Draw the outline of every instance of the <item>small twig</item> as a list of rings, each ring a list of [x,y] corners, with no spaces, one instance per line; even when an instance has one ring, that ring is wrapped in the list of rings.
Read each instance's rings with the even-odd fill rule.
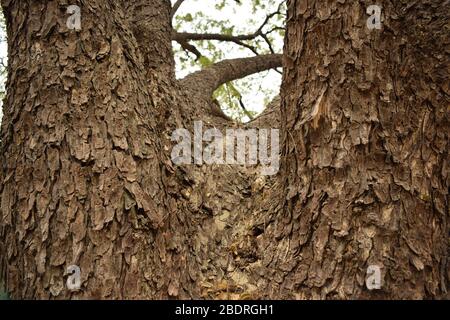
[[[239,103],[245,114],[249,119],[250,117],[250,121],[254,119],[254,117],[246,108],[242,100],[242,97],[241,97],[237,100],[239,100]]]

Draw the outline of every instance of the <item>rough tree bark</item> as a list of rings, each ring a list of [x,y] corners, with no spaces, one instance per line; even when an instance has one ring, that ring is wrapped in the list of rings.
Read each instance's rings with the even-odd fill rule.
[[[0,236],[1,276],[5,281],[12,298],[193,298],[201,296],[201,283],[215,266],[201,267],[213,254],[204,250],[203,244],[208,243],[215,230],[199,231],[199,227],[216,220],[193,204],[189,183],[197,182],[190,168],[175,170],[168,157],[171,145],[170,134],[176,127],[189,127],[193,117],[200,115],[211,124],[222,125],[225,120],[211,115],[209,91],[204,92],[203,96],[190,94],[193,88],[175,83],[172,47],[171,9],[169,0],[124,2],[100,0],[78,3],[82,9],[82,29],[76,32],[67,28],[67,0],[41,2],[1,1],[7,22],[9,57],[8,94],[5,102],[2,128],[1,213]],[[81,267],[82,290],[71,293],[65,286],[65,271],[72,263]],[[242,66],[257,64],[255,71],[281,66],[280,56],[275,66],[269,56],[267,67],[261,68],[260,58],[226,63],[227,67],[237,71]]]
[[[75,1],[82,9],[82,29],[77,32],[66,29],[67,0],[30,1],[2,0],[8,31],[9,63],[7,90],[1,134],[0,279],[4,279],[12,298],[298,298],[436,298],[446,295],[448,284],[448,89],[445,48],[449,40],[444,28],[449,11],[430,0],[410,6],[399,1],[383,1],[384,25],[380,32],[365,29],[367,1],[288,1],[289,13],[284,65],[285,69],[281,100],[277,98],[259,118],[245,126],[216,115],[210,93],[220,84],[252,73],[281,66],[280,55],[224,61],[176,82],[171,44],[174,34],[170,23],[174,12],[169,0],[114,1],[110,0]],[[284,144],[282,174],[273,178],[260,176],[257,169],[228,166],[174,166],[169,159],[172,131],[178,127],[191,128],[194,120],[202,119],[210,127],[270,128],[281,124]],[[383,266],[383,289],[372,294],[364,288],[365,271],[370,263]],[[65,285],[65,269],[72,264],[81,266],[82,286],[79,292],[69,292]],[[194,36],[184,35],[183,42]]]
[[[5,103],[2,130],[2,265],[6,264],[7,285],[13,297],[42,298],[68,296],[63,277],[65,268],[71,264],[78,264],[82,270],[82,281],[87,283],[83,296],[96,297],[135,297],[156,295],[171,281],[163,275],[174,265],[168,256],[164,261],[164,251],[159,255],[146,255],[150,251],[156,251],[168,228],[167,213],[169,209],[162,179],[160,143],[155,137],[158,133],[153,115],[159,111],[147,87],[144,64],[146,54],[138,54],[138,46],[124,18],[123,8],[115,1],[91,1],[83,7],[81,32],[69,32],[66,27],[66,1],[31,2],[15,1],[1,1],[7,20],[10,64],[8,82],[8,95]],[[141,271],[153,273],[153,280],[146,281]],[[155,60],[156,54],[148,52]]]
[[[275,248],[289,239],[288,252],[285,259],[274,259],[272,267],[278,272],[286,270],[279,283],[270,283],[286,297],[311,298],[435,298],[447,295],[449,275],[449,206],[448,197],[449,177],[448,136],[449,132],[448,37],[449,4],[435,1],[377,1],[382,8],[382,30],[371,30],[366,27],[366,10],[373,1],[307,1],[293,0],[288,2],[289,10],[282,91],[281,123],[284,141],[282,182],[285,187],[284,210],[276,219],[276,227],[271,236],[281,240],[273,244]],[[382,290],[369,291],[365,287],[366,271],[369,265],[378,265],[382,271]]]

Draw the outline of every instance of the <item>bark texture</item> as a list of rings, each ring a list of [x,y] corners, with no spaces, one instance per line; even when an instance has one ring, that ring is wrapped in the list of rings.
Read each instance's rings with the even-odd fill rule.
[[[64,0],[40,1],[1,1],[7,20],[9,56],[8,82],[1,133],[0,278],[5,280],[12,298],[62,299],[67,298],[230,298],[234,299],[261,298],[439,298],[448,296],[449,270],[448,135],[449,131],[448,40],[448,2],[383,1],[383,30],[366,29],[368,1],[288,1],[288,25],[283,66],[285,70],[282,92],[257,119],[245,125],[225,119],[211,99],[212,91],[225,82],[281,65],[280,54],[224,61],[177,81],[174,76],[171,19],[176,8],[171,8],[169,0],[137,1],[94,0],[77,2],[82,9],[82,29],[78,32],[66,28],[68,2]],[[280,176],[262,177],[258,168],[226,165],[176,166],[170,161],[171,135],[176,128],[193,129],[193,122],[202,120],[206,128],[282,128],[283,167]],[[379,265],[383,271],[383,290],[369,292],[364,285],[368,265]],[[70,292],[65,286],[67,266],[75,264],[81,266],[82,286],[79,292]]]
[[[449,282],[449,171],[448,140],[449,129],[448,44],[449,2],[427,1],[381,1],[383,24],[381,31],[366,28],[367,10],[372,1],[310,1],[290,0],[288,4],[289,10],[284,64],[285,70],[282,91],[283,165],[282,182],[285,187],[282,214],[276,218],[265,252],[273,252],[266,259],[270,270],[272,297],[301,298],[436,298],[446,296]],[[382,270],[382,290],[368,291],[365,285],[366,271],[369,265],[379,265]]]
[[[146,63],[152,63],[139,48],[121,4],[115,1],[91,1],[82,6],[82,28],[79,33],[66,29],[66,1],[2,1],[8,24],[9,58],[8,95],[5,103],[2,130],[2,196],[1,200],[2,270],[13,298],[66,298],[72,296],[65,286],[64,272],[70,264],[81,266],[83,289],[75,297],[108,298],[166,297],[177,289],[177,281],[164,275],[185,267],[168,243],[171,239],[170,205],[163,180],[163,156],[154,114],[169,106],[156,105],[157,95],[152,94],[148,84]]]

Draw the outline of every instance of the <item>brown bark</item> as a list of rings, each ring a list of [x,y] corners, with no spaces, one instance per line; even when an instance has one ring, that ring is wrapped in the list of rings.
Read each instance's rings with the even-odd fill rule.
[[[172,7],[171,12],[170,20],[172,21],[176,13],[181,6],[185,0],[177,0]]]
[[[96,0],[83,5],[82,26],[81,32],[67,31],[64,1],[33,2],[2,1],[7,20],[9,48],[8,96],[5,103],[2,130],[2,144],[1,251],[1,265],[8,289],[14,298],[66,298],[70,297],[109,298],[165,297],[178,294],[179,282],[188,277],[183,249],[184,229],[173,220],[174,205],[168,197],[164,177],[164,156],[154,115],[171,108],[155,94],[147,77],[156,74],[158,68],[147,70],[145,66],[161,60],[167,50],[165,45],[139,49],[120,3]],[[71,264],[80,265],[83,289],[72,295],[65,286],[64,270]],[[172,238],[180,238],[179,250],[169,244]]]
[[[449,270],[449,208],[448,197],[449,177],[448,146],[449,120],[448,57],[445,53],[449,43],[448,32],[445,26],[449,19],[449,8],[440,2],[422,1],[411,4],[400,1],[381,1],[383,16],[383,30],[369,30],[366,26],[366,9],[372,1],[292,1],[288,3],[289,10],[282,91],[283,166],[282,183],[286,186],[282,214],[277,217],[268,241],[272,240],[265,252],[271,252],[268,277],[278,279],[269,283],[269,296],[293,298],[441,298],[448,292]],[[365,285],[366,271],[369,265],[379,265],[382,270],[382,290],[368,291]],[[285,248],[286,256],[276,253]]]
[[[278,97],[261,116],[245,126],[215,115],[211,94],[220,84],[280,65],[280,54],[224,61],[175,82],[171,21],[174,10],[168,0],[134,1],[93,0],[82,4],[82,29],[77,32],[66,29],[66,1],[3,1],[8,26],[9,72],[1,135],[0,278],[4,278],[12,298],[365,298],[444,298],[448,287],[448,215],[448,70],[445,66],[448,10],[429,0],[410,7],[396,1],[383,1],[383,29],[370,31],[365,27],[367,2],[290,1],[280,117]],[[270,177],[260,176],[258,169],[224,165],[174,167],[169,158],[172,143],[169,138],[175,128],[191,128],[194,120],[202,120],[208,127],[271,128],[281,126],[284,141],[282,175]],[[368,292],[363,284],[367,266],[373,264],[383,267],[383,290]],[[65,269],[72,264],[81,266],[82,288],[75,294],[65,288]]]
[[[171,39],[172,28],[171,19],[171,11],[170,0],[160,0],[152,1],[144,0],[126,1],[122,1],[125,13],[130,21],[130,25],[137,41],[139,49],[145,60],[145,67],[156,71],[160,77],[165,76],[174,77],[174,59],[172,50]]]

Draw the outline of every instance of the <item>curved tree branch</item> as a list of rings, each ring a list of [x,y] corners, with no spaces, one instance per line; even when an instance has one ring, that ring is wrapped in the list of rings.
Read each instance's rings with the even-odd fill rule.
[[[184,51],[187,51],[193,53],[196,57],[196,61],[200,59],[202,57],[202,53],[193,45],[191,44],[187,41],[178,41],[178,42]]]
[[[214,91],[222,84],[235,80],[240,79],[252,74],[261,72],[269,69],[281,67],[282,65],[282,54],[269,54],[246,58],[241,58],[221,61],[202,70],[191,74],[180,80],[181,84],[193,90],[199,91],[203,94],[207,95],[211,97]]]
[[[185,0],[177,0],[173,6],[171,11],[170,20],[173,20],[174,17],[179,8]]]

